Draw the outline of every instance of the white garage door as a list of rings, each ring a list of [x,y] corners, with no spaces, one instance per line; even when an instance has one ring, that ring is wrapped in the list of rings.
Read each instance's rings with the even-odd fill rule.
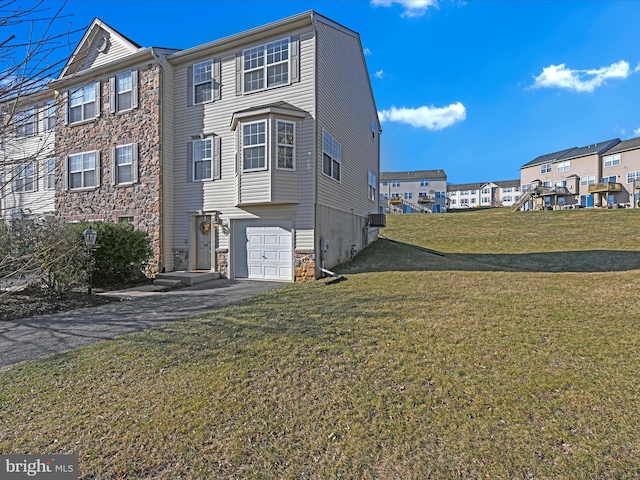
[[[290,226],[284,223],[275,225],[269,224],[246,222],[238,222],[236,229],[236,277],[243,278],[292,281],[293,272],[293,261],[292,235]]]

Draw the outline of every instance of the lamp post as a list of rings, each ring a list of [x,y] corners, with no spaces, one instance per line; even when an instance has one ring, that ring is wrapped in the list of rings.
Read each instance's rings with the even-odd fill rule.
[[[92,281],[93,259],[93,251],[97,236],[97,232],[90,227],[83,231],[83,234],[89,258],[87,269],[88,281],[88,294],[91,295],[92,293]]]

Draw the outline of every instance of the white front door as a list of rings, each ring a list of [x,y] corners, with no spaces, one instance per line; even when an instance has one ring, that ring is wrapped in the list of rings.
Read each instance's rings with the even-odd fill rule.
[[[235,255],[236,259],[235,264],[236,268],[235,276],[239,278],[291,281],[293,277],[293,251],[292,234],[290,224],[286,222],[243,221],[237,223],[236,228]]]

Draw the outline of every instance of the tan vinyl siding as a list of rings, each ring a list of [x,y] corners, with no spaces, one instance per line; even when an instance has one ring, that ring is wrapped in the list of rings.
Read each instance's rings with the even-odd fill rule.
[[[4,174],[4,179],[7,184],[3,187],[2,210],[2,215],[10,215],[14,209],[20,209],[24,215],[36,215],[54,212],[55,208],[54,199],[55,189],[46,189],[46,169],[47,159],[54,158],[54,130],[45,130],[43,125],[45,108],[43,103],[39,103],[34,106],[35,116],[33,120],[35,134],[20,138],[9,135],[3,139],[3,147],[0,151],[0,164],[4,169],[0,174]],[[13,167],[27,164],[34,164],[35,182],[32,192],[17,192],[13,190],[14,185],[13,178]]]
[[[105,33],[109,37],[109,47],[104,53],[100,52],[94,48],[91,48],[87,54],[86,59],[83,63],[83,70],[101,66],[124,58],[132,54],[131,49],[125,46],[117,40]]]
[[[221,212],[223,219],[254,218],[248,207],[236,207],[237,200],[236,163],[236,132],[231,130],[231,121],[234,113],[253,107],[284,101],[309,113],[300,123],[299,131],[300,147],[298,152],[300,179],[300,190],[307,193],[298,206],[288,207],[300,228],[308,230],[313,229],[313,198],[310,194],[313,190],[313,145],[312,140],[314,105],[313,66],[314,44],[313,33],[310,28],[289,33],[300,37],[301,82],[240,96],[235,95],[236,69],[236,54],[254,45],[250,42],[237,49],[221,52],[206,52],[201,56],[175,66],[175,120],[174,124],[175,144],[175,226],[173,248],[185,249],[190,236],[188,214],[200,210]],[[187,182],[187,143],[202,134],[221,136],[221,179],[212,181]],[[208,58],[220,59],[221,65],[221,99],[209,103],[187,106],[187,71],[192,65]],[[257,196],[267,183],[247,177],[240,182],[240,186],[256,187],[256,192],[247,192],[242,201]],[[259,208],[260,215],[270,216],[270,212],[280,212],[282,208],[276,204]],[[230,248],[229,235],[220,234],[217,247]],[[305,249],[313,246],[307,241],[312,236],[306,235]],[[261,179],[260,172],[254,172],[250,175]],[[278,34],[273,40],[289,35]]]
[[[355,37],[320,21],[317,24],[318,36],[317,40],[318,70],[317,75],[318,101],[317,158],[318,191],[317,198],[318,204],[364,216],[377,212],[377,202],[368,200],[368,171],[373,172],[379,180],[378,154],[379,130],[377,114],[371,92],[368,87],[368,75],[359,40]],[[341,143],[341,168],[340,183],[322,173],[322,128]],[[376,127],[375,139],[372,134],[372,121]]]
[[[239,204],[243,205],[247,205],[271,202],[271,171],[261,171],[242,173],[240,176],[240,191]]]

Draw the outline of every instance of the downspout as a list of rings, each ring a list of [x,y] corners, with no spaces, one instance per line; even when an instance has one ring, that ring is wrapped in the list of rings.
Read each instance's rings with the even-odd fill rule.
[[[318,135],[319,131],[318,112],[318,31],[315,19],[315,12],[311,11],[311,22],[314,34],[313,36],[314,42],[314,68],[313,101],[314,123],[314,140],[312,145],[313,182],[312,203],[313,201],[314,231],[314,243],[316,252],[320,252],[320,264],[325,268],[325,253],[322,248],[321,241],[318,235],[319,220],[318,201],[317,195],[318,189],[318,172],[319,164],[317,156]],[[298,44],[301,46],[301,42]]]

